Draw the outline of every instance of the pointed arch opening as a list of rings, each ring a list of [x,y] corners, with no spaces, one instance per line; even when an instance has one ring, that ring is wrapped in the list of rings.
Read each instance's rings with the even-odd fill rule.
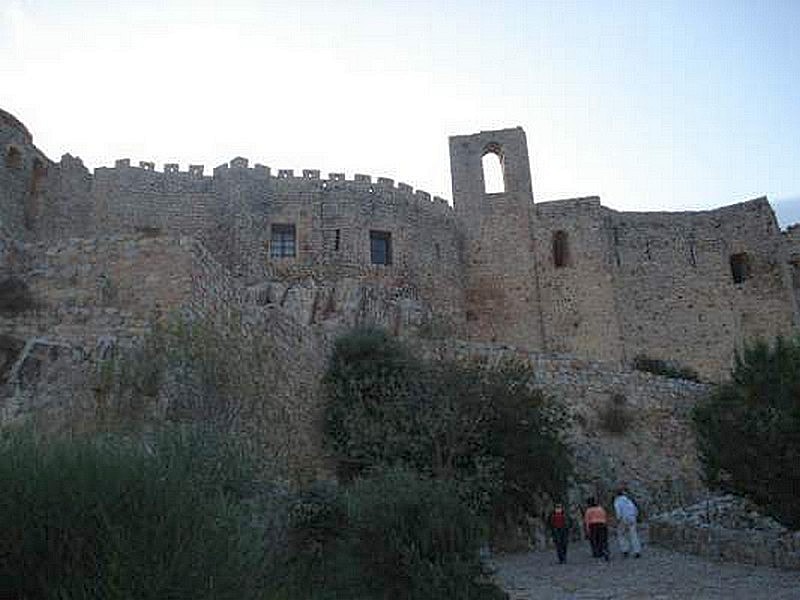
[[[504,193],[506,190],[503,163],[503,158],[501,148],[495,144],[490,144],[485,150],[482,159],[483,176],[484,186],[484,194]]]

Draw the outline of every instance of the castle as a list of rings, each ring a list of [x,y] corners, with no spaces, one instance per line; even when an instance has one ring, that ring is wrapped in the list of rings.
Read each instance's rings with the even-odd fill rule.
[[[303,170],[299,175],[236,158],[206,174],[203,166],[167,164],[158,172],[153,163],[124,159],[90,173],[79,159],[67,154],[55,163],[37,149],[27,128],[11,114],[0,110],[0,275],[14,272],[17,248],[45,247],[75,238],[93,239],[182,237],[197,239],[253,304],[283,306],[304,326],[376,321],[399,334],[435,335],[626,365],[640,354],[689,366],[711,381],[725,378],[736,350],[747,341],[800,330],[800,227],[781,231],[766,198],[700,212],[620,212],[604,207],[596,197],[534,203],[526,137],[521,127],[449,138],[454,204],[387,178]],[[487,153],[496,155],[502,166],[504,190],[486,194],[482,160]],[[153,281],[146,269],[138,274],[142,290],[158,284],[158,263],[151,263]]]

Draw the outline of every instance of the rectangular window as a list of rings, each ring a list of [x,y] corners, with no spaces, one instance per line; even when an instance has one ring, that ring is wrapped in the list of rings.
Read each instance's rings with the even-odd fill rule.
[[[270,258],[284,258],[295,257],[296,253],[296,233],[294,224],[272,224],[271,229]]]
[[[391,232],[382,231],[370,231],[370,246],[371,260],[372,264],[379,264],[388,265],[392,264]]]
[[[334,250],[339,252],[340,248],[341,234],[340,229],[336,229],[335,231]]]
[[[730,264],[732,277],[735,284],[740,284],[750,277],[750,267],[749,258],[746,253],[738,253],[730,256]]]

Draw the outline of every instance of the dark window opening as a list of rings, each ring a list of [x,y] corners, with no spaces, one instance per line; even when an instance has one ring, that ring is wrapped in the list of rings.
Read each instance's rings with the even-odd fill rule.
[[[295,257],[296,253],[296,230],[294,224],[272,224],[271,231],[270,254],[271,258],[286,258]]]
[[[31,182],[31,193],[35,195],[39,190],[41,182],[44,178],[47,172],[47,169],[43,162],[36,157],[33,162],[33,172]]]
[[[22,165],[22,155],[19,149],[14,146],[10,146],[6,152],[5,161],[6,167],[10,168],[19,169]]]
[[[335,231],[334,246],[334,250],[339,252],[340,248],[341,237],[341,233],[340,229],[336,229]]]
[[[441,259],[441,250],[440,245],[437,241],[437,243],[434,243],[434,247],[435,257],[437,261]]]
[[[482,158],[482,162],[484,185],[484,190],[485,194],[502,193],[506,192],[505,184],[502,154],[499,146],[495,145],[490,145],[486,150]]]
[[[388,265],[392,264],[391,232],[381,231],[370,231],[370,252],[372,264],[379,264]]]
[[[733,281],[736,285],[742,283],[750,277],[750,269],[749,258],[746,253],[737,253],[730,256],[730,264]]]
[[[689,252],[690,262],[692,267],[697,267],[697,258],[695,241],[692,238],[689,242]]]
[[[566,231],[556,231],[553,236],[553,260],[556,268],[567,267],[570,261],[568,235]]]

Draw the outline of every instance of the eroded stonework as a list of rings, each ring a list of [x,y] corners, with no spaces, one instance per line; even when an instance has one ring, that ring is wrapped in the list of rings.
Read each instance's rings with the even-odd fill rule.
[[[505,344],[536,352],[568,354],[625,366],[640,354],[693,367],[707,380],[726,378],[734,353],[748,340],[785,334],[798,330],[800,238],[795,228],[782,233],[765,198],[707,211],[675,213],[622,213],[602,206],[598,197],[534,203],[526,139],[520,127],[450,138],[453,204],[387,178],[331,173],[325,179],[317,170],[277,171],[238,157],[206,174],[202,165],[190,165],[187,172],[170,163],[157,172],[153,163],[118,160],[114,167],[88,171],[79,159],[67,154],[56,164],[37,150],[27,129],[11,115],[0,110],[0,266],[6,275],[14,271],[14,244],[47,242],[48,246],[74,238],[190,236],[198,240],[257,304],[282,306],[304,324],[331,328],[374,321],[401,335],[418,334]],[[486,194],[481,160],[488,152],[498,155],[503,169],[504,192]]]

